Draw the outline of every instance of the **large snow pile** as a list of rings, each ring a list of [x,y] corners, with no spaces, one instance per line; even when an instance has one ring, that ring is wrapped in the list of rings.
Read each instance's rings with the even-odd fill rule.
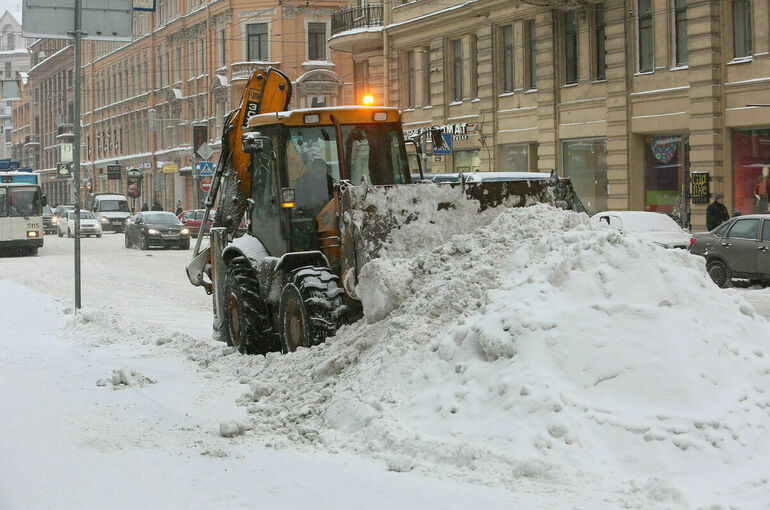
[[[585,215],[536,206],[503,210],[485,225],[454,236],[427,252],[400,259],[397,243],[390,242],[384,258],[364,270],[359,292],[379,317],[347,326],[324,345],[285,356],[243,357],[238,370],[253,382],[242,400],[253,415],[255,435],[270,434],[277,441],[314,443],[332,450],[351,450],[382,458],[391,470],[418,470],[507,486],[518,491],[573,494],[598,491],[608,504],[679,505],[767,501],[770,448],[766,440],[770,405],[770,364],[765,356],[767,323],[747,304],[718,290],[706,277],[702,260],[681,251],[668,250],[588,224]],[[412,223],[413,234],[423,228],[442,229],[434,217],[431,224]],[[382,307],[383,296],[390,296],[390,306]]]

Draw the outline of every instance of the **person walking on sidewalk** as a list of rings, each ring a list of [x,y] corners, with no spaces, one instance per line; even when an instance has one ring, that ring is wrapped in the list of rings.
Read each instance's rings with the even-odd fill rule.
[[[729,219],[729,215],[726,207],[724,204],[724,193],[716,193],[715,197],[715,201],[708,206],[706,211],[707,229],[710,232]]]

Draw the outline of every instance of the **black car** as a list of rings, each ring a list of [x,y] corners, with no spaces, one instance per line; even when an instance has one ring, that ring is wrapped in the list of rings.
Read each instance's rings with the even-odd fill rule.
[[[770,214],[755,214],[736,217],[722,224],[711,232],[694,234],[691,240],[690,253],[703,256],[706,260],[707,271],[714,282],[721,287],[728,286],[733,278],[737,278],[770,282]]]
[[[168,248],[173,246],[183,249],[190,249],[190,238],[189,231],[179,219],[172,212],[154,211],[144,211],[136,214],[128,219],[125,229],[125,244],[126,248],[136,245],[145,250],[153,246],[159,246]]]

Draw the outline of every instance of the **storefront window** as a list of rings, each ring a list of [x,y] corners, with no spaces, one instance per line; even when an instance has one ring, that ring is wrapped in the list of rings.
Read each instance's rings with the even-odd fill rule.
[[[687,136],[675,135],[645,136],[645,210],[673,214],[678,200],[684,199],[685,174],[689,172],[689,140]]]
[[[563,165],[565,177],[569,177],[576,192],[589,214],[606,210],[607,206],[608,187],[607,172],[607,149],[606,138],[573,140],[563,142]]]
[[[478,149],[474,150],[453,151],[453,172],[475,172],[479,171],[480,165],[480,151]]]
[[[498,155],[499,158],[498,171],[527,172],[530,168],[530,149],[529,144],[502,144],[498,146]]]
[[[738,130],[733,132],[732,146],[733,150],[734,208],[738,210],[743,214],[768,212],[768,194],[770,190],[770,128],[754,130]]]

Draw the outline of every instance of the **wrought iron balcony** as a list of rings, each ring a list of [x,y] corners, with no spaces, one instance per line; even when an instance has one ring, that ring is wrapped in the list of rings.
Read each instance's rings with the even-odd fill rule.
[[[24,147],[35,147],[39,146],[39,135],[37,134],[30,134],[32,135],[27,135],[25,136]]]
[[[331,22],[331,37],[343,32],[358,28],[365,28],[383,26],[383,5],[365,5],[348,8],[344,8],[332,15]]]

